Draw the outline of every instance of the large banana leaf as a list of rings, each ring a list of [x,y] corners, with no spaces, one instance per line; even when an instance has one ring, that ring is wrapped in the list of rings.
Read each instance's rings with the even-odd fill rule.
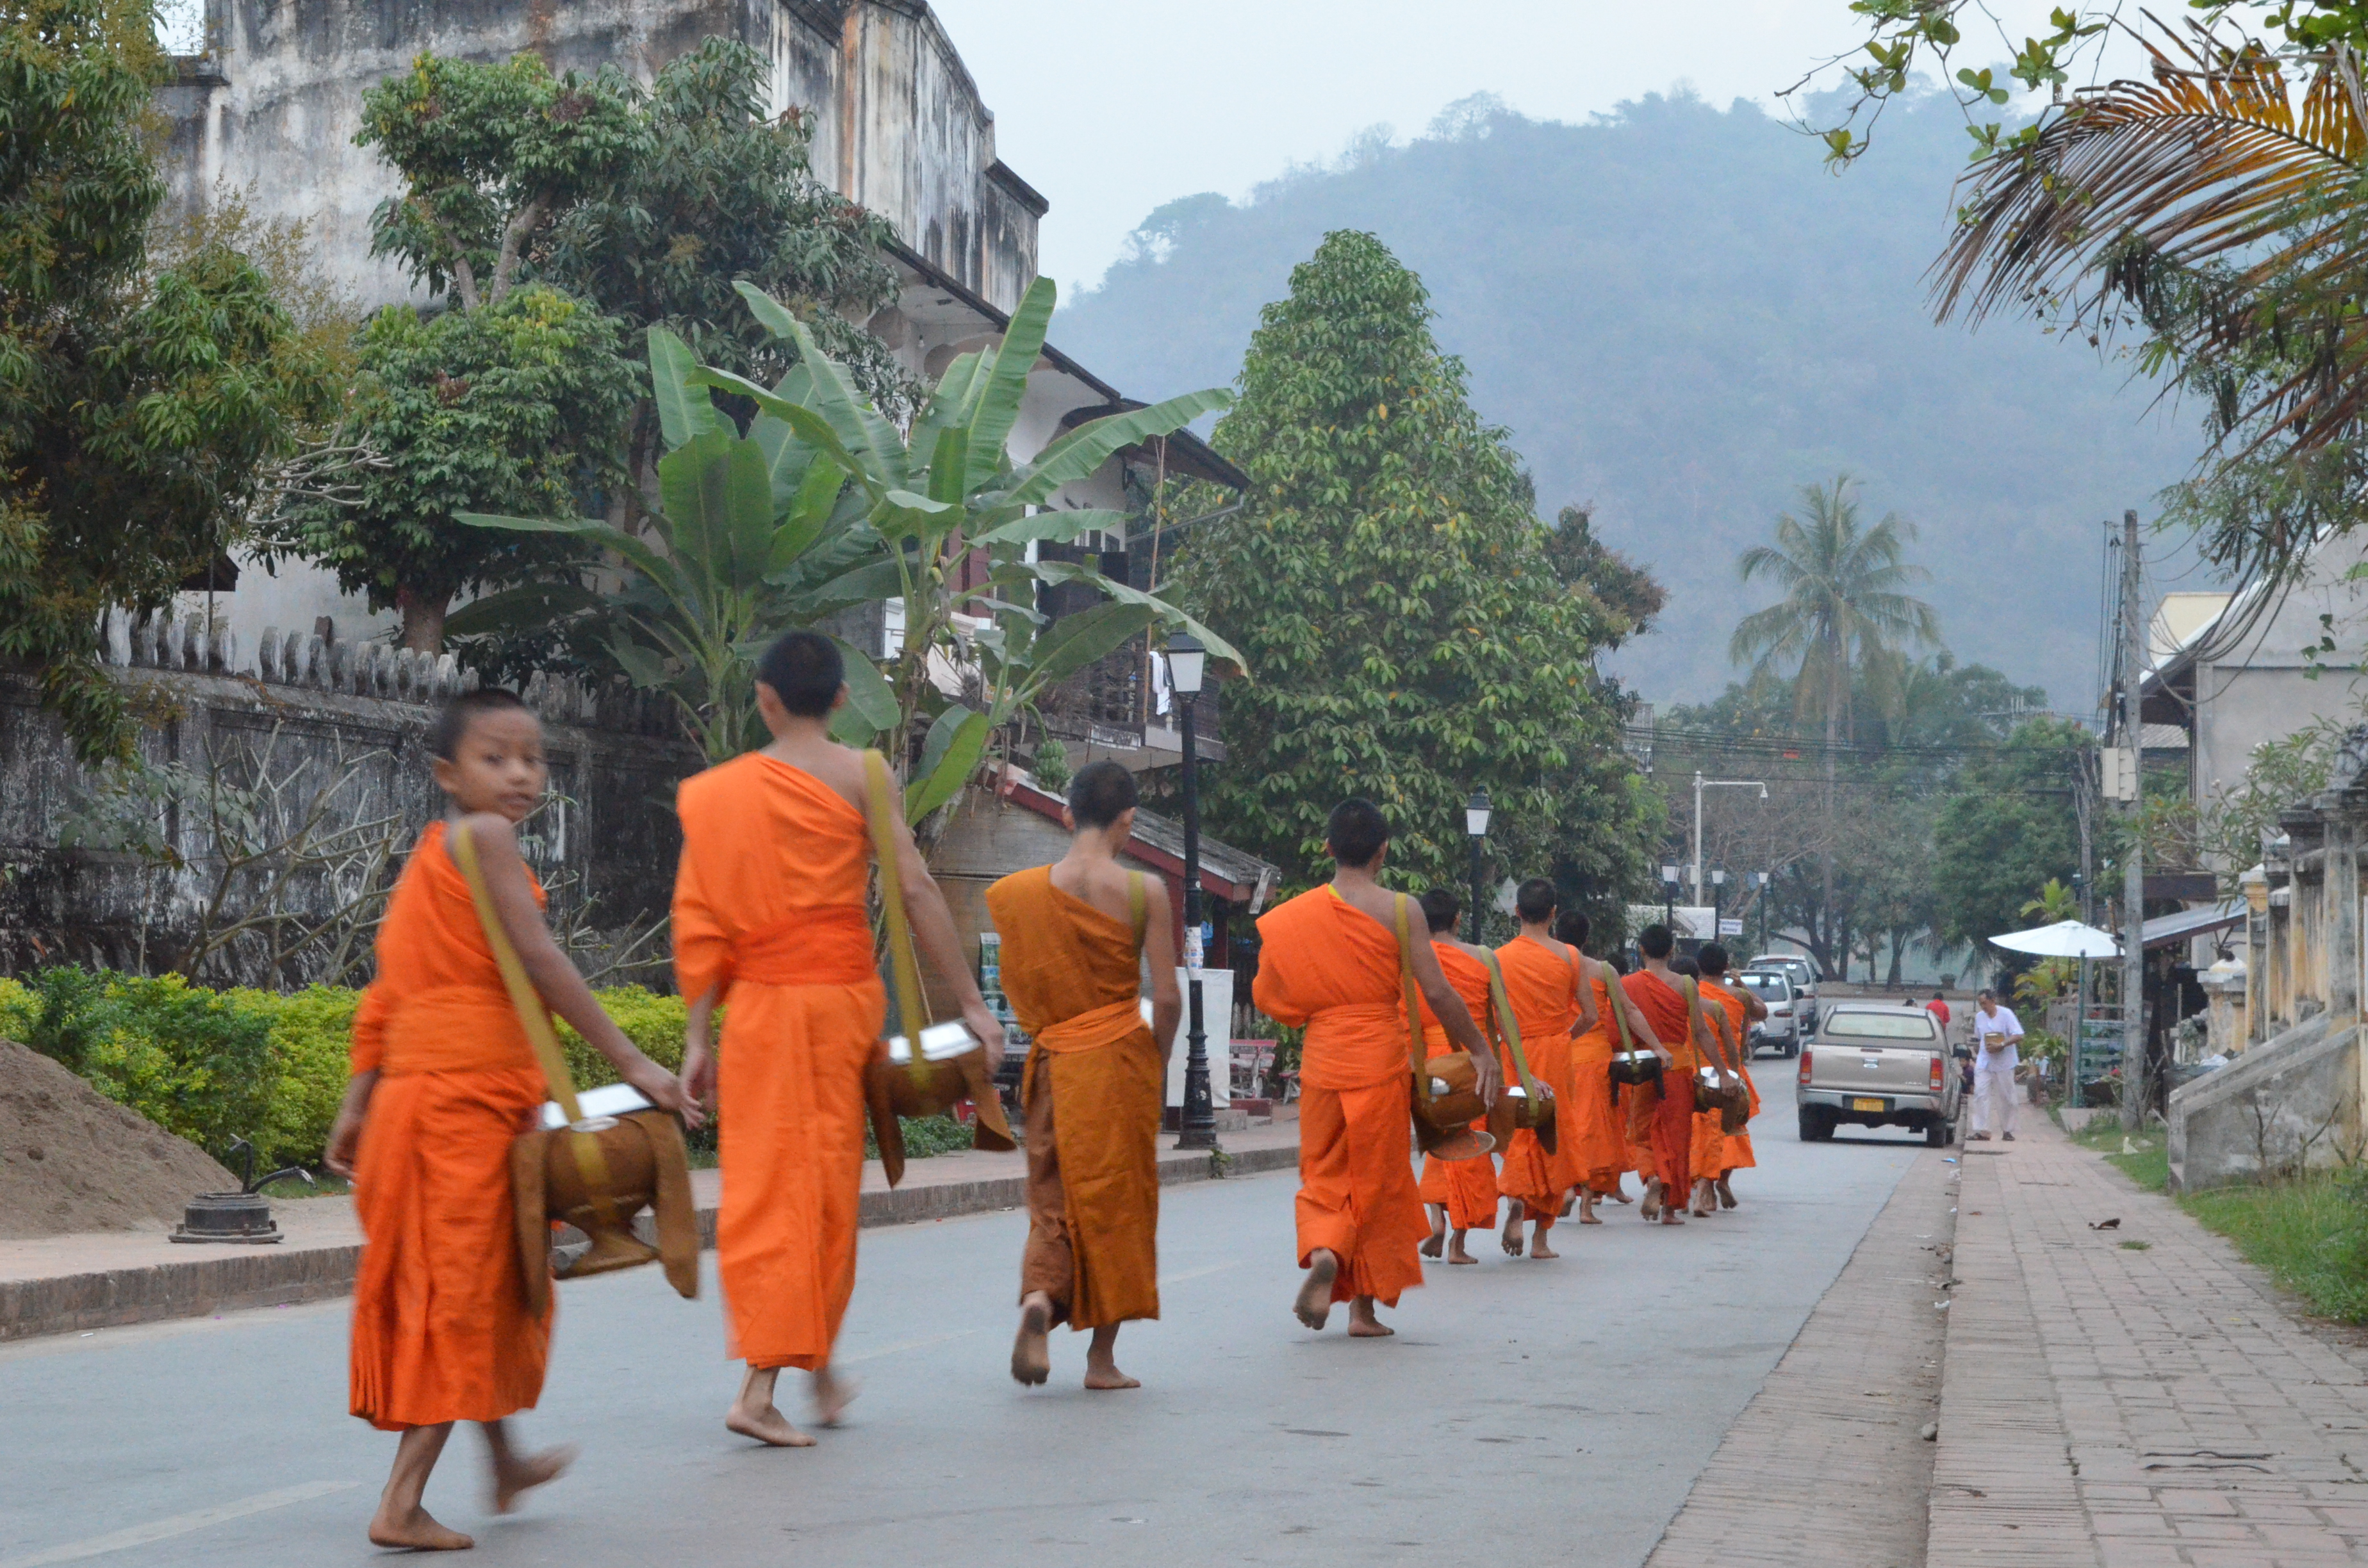
[[[604,602],[602,596],[573,581],[526,585],[471,600],[448,615],[444,630],[448,636],[466,637],[492,632],[540,627],[593,608]]]
[[[1010,318],[970,421],[964,494],[978,488],[995,476],[1004,461],[1006,444],[1022,406],[1028,380],[1042,349],[1057,294],[1053,280],[1041,275],[1031,282],[1019,307]]]
[[[1045,508],[979,534],[969,542],[981,545],[1008,544],[1019,546],[1030,541],[1070,542],[1086,531],[1096,529],[1123,531],[1135,521],[1132,515],[1112,509],[1092,508],[1056,509]]]
[[[956,427],[967,432],[985,381],[986,357],[976,350],[958,356],[949,366],[912,428],[907,449],[916,453],[934,453],[940,432]]]
[[[849,715],[864,737],[894,727],[900,711],[894,692],[871,658],[844,640],[834,638],[841,652],[850,699],[841,714]]]
[[[986,715],[958,706],[950,706],[933,723],[926,742],[921,765],[905,787],[905,804],[908,824],[916,824],[953,798],[967,782],[984,754],[992,728]]]
[[[1149,606],[1111,600],[1062,618],[1036,638],[1027,658],[1025,673],[1030,684],[1040,687],[1061,680],[1105,656],[1157,621],[1159,613]]]
[[[1209,653],[1232,665],[1241,676],[1252,675],[1245,658],[1216,632],[1167,602],[1112,580],[1091,568],[1071,562],[1034,562],[1026,569],[1041,581],[1055,584],[1082,582],[1093,585],[1113,601],[1153,608],[1161,624],[1180,626],[1203,643]]]
[[[647,339],[655,400],[658,410],[664,445],[670,450],[704,433],[717,428],[721,417],[705,390],[690,383],[688,378],[700,368],[697,358],[680,338],[665,327],[654,324],[648,329]]]
[[[1083,425],[1049,443],[1027,468],[1006,499],[1040,506],[1063,485],[1090,475],[1120,449],[1175,432],[1204,414],[1231,406],[1232,393],[1221,389],[1210,389],[1181,395],[1138,410],[1106,416]]]
[[[911,481],[905,444],[894,426],[858,392],[840,367],[820,350],[809,328],[754,285],[741,280],[734,288],[768,329],[793,341],[811,377],[812,407],[826,420],[847,448],[865,459],[865,464],[848,464],[860,472],[866,465],[883,488],[905,488]]]
[[[705,582],[720,591],[739,591],[763,581],[772,551],[773,514],[770,480],[759,448],[753,442],[720,429],[705,432],[662,458],[657,465],[661,503],[678,556],[701,564]]]
[[[456,520],[469,526],[512,531],[566,534],[583,538],[619,554],[673,595],[679,595],[682,581],[673,562],[650,549],[644,541],[597,519],[524,518],[506,516],[463,512],[455,514]]]

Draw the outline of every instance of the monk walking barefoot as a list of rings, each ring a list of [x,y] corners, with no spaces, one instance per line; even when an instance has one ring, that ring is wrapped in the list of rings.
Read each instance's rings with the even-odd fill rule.
[[[1708,943],[1698,956],[1704,1011],[1719,1015],[1713,1021],[1725,1023],[1722,1038],[1728,1065],[1748,1098],[1744,1128],[1731,1134],[1719,1126],[1716,1143],[1711,1146],[1705,1207],[1733,1210],[1737,1205],[1729,1179],[1734,1169],[1756,1165],[1748,1123],[1760,1109],[1760,1098],[1748,1072],[1750,1023],[1767,1017],[1766,1005],[1748,989],[1729,983],[1732,960],[1722,945]]]
[[[540,995],[653,1103],[699,1119],[670,1075],[648,1060],[603,1012],[543,923],[541,890],[520,857],[514,827],[541,805],[549,778],[539,722],[517,696],[491,688],[457,698],[439,713],[427,736],[435,780],[448,798],[448,817],[427,828],[405,862],[376,940],[378,972],[354,1016],[350,1083],[329,1137],[324,1164],[350,1180],[365,1241],[355,1287],[348,1387],[351,1413],[402,1437],[368,1537],[375,1545],[426,1551],[468,1550],[472,1538],[442,1526],[423,1506],[424,1490],[457,1420],[480,1422],[488,1447],[491,1508],[507,1514],[525,1492],[564,1473],[575,1451],[516,1452],[505,1418],[537,1403],[547,1363],[552,1314],[529,1308],[509,1173],[510,1143],[535,1125],[549,1088],[497,964],[475,897],[450,845],[462,835],[479,867],[494,914]]]
[[[1466,1245],[1469,1232],[1493,1225],[1499,1199],[1497,1172],[1492,1153],[1452,1161],[1427,1153],[1422,1165],[1419,1190],[1434,1206],[1434,1236],[1421,1247],[1424,1256],[1440,1257],[1440,1233],[1452,1222],[1444,1256],[1449,1265],[1476,1265]],[[1441,972],[1492,1042],[1500,1073],[1510,1071],[1501,1031],[1493,1017],[1489,951],[1454,937],[1461,905],[1454,892],[1432,888],[1418,902]],[[1452,1053],[1456,1048],[1426,1002],[1420,1006],[1428,1057]],[[1472,1123],[1474,1131],[1486,1130],[1485,1118]]]
[[[1559,911],[1560,892],[1548,878],[1531,878],[1515,892],[1519,933],[1495,952],[1532,1074],[1552,1088],[1557,1108],[1556,1149],[1550,1155],[1533,1131],[1517,1131],[1508,1150],[1500,1185],[1514,1209],[1507,1227],[1508,1251],[1519,1256],[1517,1221],[1524,1213],[1532,1224],[1527,1252],[1532,1259],[1552,1260],[1561,1256],[1548,1243],[1548,1233],[1568,1206],[1585,1168],[1577,1163],[1571,1116],[1580,1095],[1575,1081],[1574,1035],[1591,1034],[1599,1021],[1593,993],[1585,983],[1583,954],[1552,934]]]
[[[1157,1139],[1165,1094],[1167,1051],[1182,1011],[1169,904],[1118,858],[1133,839],[1138,798],[1134,777],[1116,762],[1101,759],[1080,769],[1070,783],[1064,818],[1074,836],[1061,861],[1003,878],[985,895],[1000,939],[1003,988],[1032,1041],[1023,1074],[1030,1230],[1020,1266],[1021,1319],[1013,1351],[1012,1374],[1026,1386],[1050,1378],[1049,1330],[1058,1323],[1091,1332],[1085,1387],[1107,1391],[1138,1387],[1114,1363],[1114,1346],[1121,1323],[1159,1316],[1156,1237],[1158,1216]],[[1152,1020],[1141,1016],[1139,975],[1148,964]]]
[[[689,1004],[681,1085],[689,1098],[719,1102],[721,1188],[715,1264],[726,1301],[727,1353],[748,1369],[723,1423],[731,1432],[779,1448],[810,1445],[776,1405],[775,1384],[782,1368],[807,1370],[817,1425],[836,1426],[856,1389],[831,1370],[831,1356],[855,1282],[858,1210],[864,1154],[864,1070],[880,1049],[885,1006],[866,902],[873,858],[866,755],[830,740],[830,716],[847,699],[842,656],[829,637],[801,630],[779,638],[759,661],[756,695],[772,743],[684,781],[677,794],[684,843],[672,909],[677,976]],[[981,997],[943,898],[913,843],[893,786],[887,813],[896,864],[879,869],[898,881],[916,946],[995,1063],[1002,1057],[1003,1032]],[[712,1018],[729,996],[723,1041],[712,1040]]]
[[[1684,1222],[1679,1212],[1691,1193],[1695,1074],[1703,1060],[1698,1024],[1679,977],[1669,966],[1675,940],[1667,926],[1648,925],[1638,937],[1645,967],[1621,983],[1648,1031],[1645,1036],[1663,1062],[1658,1086],[1624,1091],[1631,1103],[1630,1141],[1649,1137],[1655,1159],[1644,1202],[1645,1217],[1672,1227]]]
[[[1333,809],[1326,839],[1337,869],[1333,881],[1288,901],[1260,918],[1261,960],[1253,994],[1261,1012],[1283,1024],[1303,1025],[1301,1176],[1296,1209],[1299,1259],[1307,1271],[1293,1312],[1310,1328],[1321,1329],[1335,1300],[1351,1303],[1351,1333],[1360,1337],[1386,1333],[1374,1312],[1422,1281],[1417,1245],[1429,1232],[1409,1155],[1414,1056],[1420,1051],[1419,1017],[1409,1017],[1402,966],[1450,1039],[1474,1057],[1483,1099],[1492,1103],[1500,1082],[1493,1054],[1463,1000],[1446,981],[1432,944],[1417,935],[1410,901],[1378,883],[1391,835],[1383,813],[1367,801],[1350,800]]]

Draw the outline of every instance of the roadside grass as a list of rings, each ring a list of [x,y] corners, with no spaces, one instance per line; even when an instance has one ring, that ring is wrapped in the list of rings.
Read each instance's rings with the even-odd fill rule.
[[[2229,1186],[2178,1196],[2179,1206],[2208,1229],[2228,1239],[2243,1256],[2266,1271],[2278,1285],[2295,1293],[2314,1314],[2347,1323],[2368,1323],[2368,1194],[2344,1174],[2314,1172],[2300,1177]],[[2076,1143],[2097,1152],[2148,1190],[2163,1191],[2168,1178],[2167,1137],[2159,1128],[2142,1134],[2125,1134],[2117,1122],[2100,1119],[2070,1136]],[[2123,1153],[2125,1136],[2138,1153]]]

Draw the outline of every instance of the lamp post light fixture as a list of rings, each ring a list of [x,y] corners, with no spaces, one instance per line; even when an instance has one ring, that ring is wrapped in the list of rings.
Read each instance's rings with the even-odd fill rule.
[[[1181,773],[1184,815],[1185,927],[1182,958],[1187,973],[1188,1014],[1184,1103],[1180,1113],[1178,1149],[1212,1150],[1218,1148],[1205,1030],[1202,981],[1204,914],[1201,881],[1196,744],[1196,708],[1205,672],[1205,646],[1188,632],[1178,631],[1170,638],[1165,650],[1172,687],[1180,702]]]
[[[1722,869],[1713,869],[1711,874],[1713,919],[1710,940],[1720,941],[1723,936],[1723,890],[1725,880],[1725,872]]]
[[[1669,929],[1674,937],[1674,899],[1678,885],[1679,868],[1675,864],[1664,864],[1660,869],[1665,888],[1665,926]]]
[[[1481,944],[1482,904],[1485,876],[1485,844],[1492,813],[1491,802],[1484,787],[1475,790],[1465,806],[1466,827],[1471,847],[1470,867],[1471,907],[1469,924],[1469,940],[1475,945]]]
[[[1762,937],[1759,946],[1762,952],[1768,951],[1770,943],[1770,906],[1772,896],[1769,891],[1772,881],[1772,875],[1770,871],[1763,870],[1754,873],[1759,889],[1759,909]]]

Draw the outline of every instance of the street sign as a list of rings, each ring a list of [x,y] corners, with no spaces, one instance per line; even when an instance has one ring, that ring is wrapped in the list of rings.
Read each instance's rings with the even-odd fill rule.
[[[1738,918],[1722,918],[1719,922],[1719,932],[1722,937],[1738,937],[1744,934],[1746,928],[1745,922]]]

